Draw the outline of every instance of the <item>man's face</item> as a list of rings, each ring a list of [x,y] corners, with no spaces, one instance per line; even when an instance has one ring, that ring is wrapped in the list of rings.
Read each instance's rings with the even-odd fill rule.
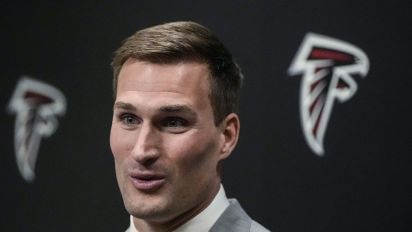
[[[113,117],[110,140],[111,149],[114,155],[117,180],[127,211],[135,217],[156,222],[164,222],[207,206],[213,198],[219,188],[220,180],[217,169],[218,162],[226,156],[222,151],[225,141],[225,136],[220,126],[215,126],[213,112],[209,98],[209,71],[205,64],[194,62],[184,62],[176,64],[156,64],[129,59],[125,63],[120,71]]]

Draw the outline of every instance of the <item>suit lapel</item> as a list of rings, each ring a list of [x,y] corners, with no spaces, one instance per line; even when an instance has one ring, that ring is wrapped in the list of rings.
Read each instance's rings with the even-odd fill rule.
[[[230,204],[227,208],[219,218],[210,230],[210,232],[249,232],[251,227],[252,220],[251,219],[242,208],[236,199],[229,199]]]

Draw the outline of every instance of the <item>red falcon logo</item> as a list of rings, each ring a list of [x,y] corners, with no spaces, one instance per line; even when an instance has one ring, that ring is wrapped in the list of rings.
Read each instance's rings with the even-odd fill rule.
[[[365,77],[369,69],[369,60],[365,53],[360,49],[355,46],[343,41],[321,35],[312,33],[308,33],[305,37],[288,71],[290,75],[303,74],[300,90],[300,111],[302,128],[307,142],[310,147],[316,154],[320,156],[324,154],[323,140],[335,99],[340,102],[344,102],[351,98],[357,90],[357,85],[352,76]]]
[[[29,182],[34,180],[35,176],[34,170],[41,139],[43,137],[48,137],[54,133],[58,125],[57,115],[64,115],[66,108],[66,102],[62,93],[57,89],[47,84],[28,78],[22,78],[19,82],[14,92],[9,104],[9,111],[16,114],[14,143],[16,159],[18,168],[23,178]]]

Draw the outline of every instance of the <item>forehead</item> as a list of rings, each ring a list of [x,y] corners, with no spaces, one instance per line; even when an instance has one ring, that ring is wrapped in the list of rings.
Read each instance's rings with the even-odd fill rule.
[[[126,96],[139,95],[151,96],[151,98],[165,96],[177,98],[182,97],[194,100],[199,99],[208,100],[209,90],[210,88],[209,83],[210,73],[206,64],[195,62],[191,62],[187,61],[174,64],[158,64],[141,61],[134,59],[128,59],[123,65],[120,71],[118,81],[116,98],[118,99]]]

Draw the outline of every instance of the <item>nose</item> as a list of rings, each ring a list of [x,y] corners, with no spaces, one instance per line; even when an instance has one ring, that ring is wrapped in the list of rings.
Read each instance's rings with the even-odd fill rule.
[[[158,132],[155,127],[148,122],[144,122],[139,129],[137,139],[134,147],[132,153],[133,158],[139,163],[143,165],[148,166],[155,162],[159,158],[160,154],[159,148],[161,141],[160,136]]]

